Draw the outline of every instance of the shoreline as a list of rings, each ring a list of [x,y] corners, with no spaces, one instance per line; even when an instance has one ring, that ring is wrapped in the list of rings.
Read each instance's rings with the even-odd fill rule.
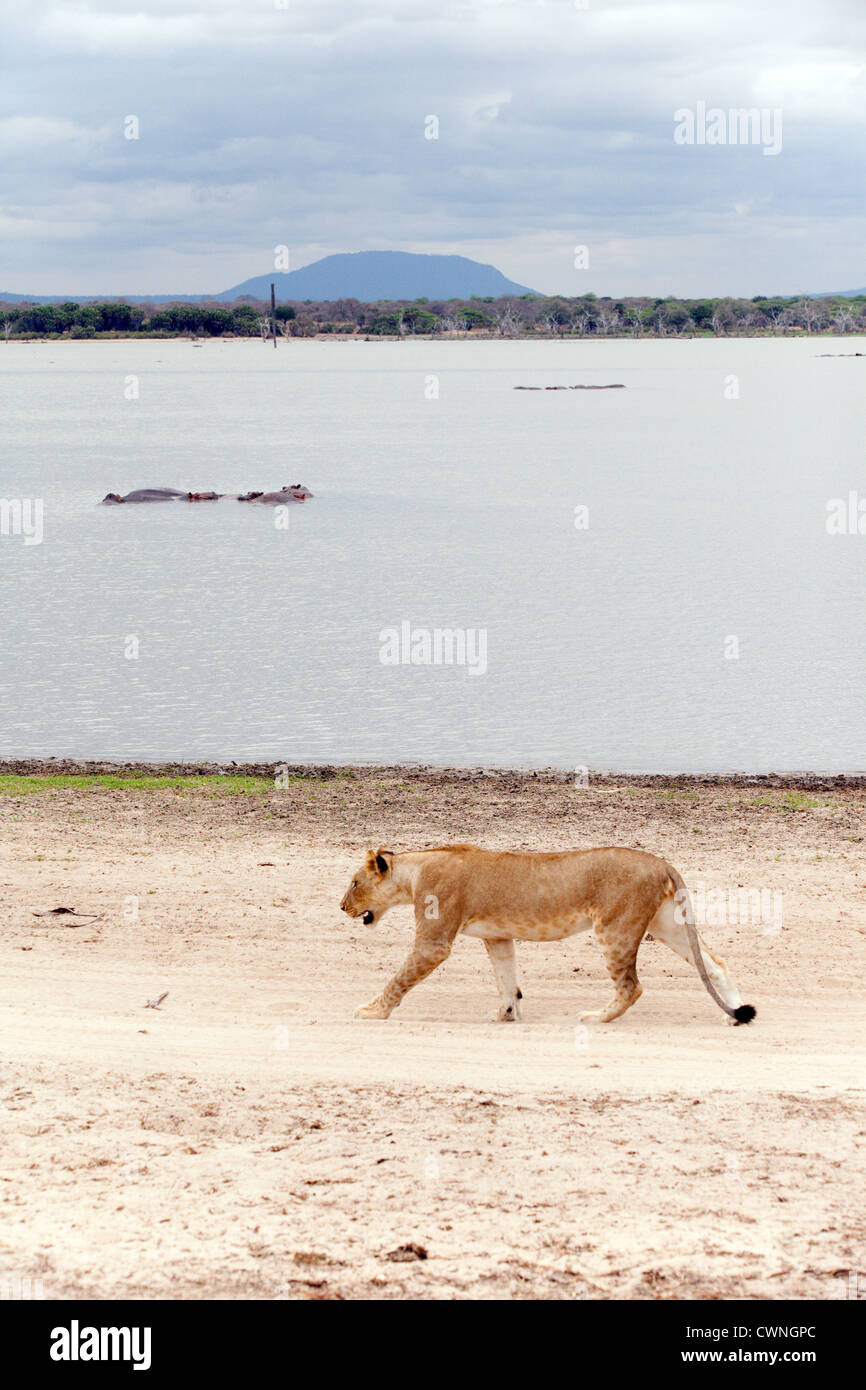
[[[341,779],[356,780],[389,778],[439,784],[476,782],[518,785],[525,783],[575,784],[575,770],[548,768],[453,767],[412,764],[341,764],[289,763],[285,761],[240,762],[229,761],[167,761],[52,758],[0,758],[0,776],[119,776],[162,778],[227,776],[273,780],[279,771],[292,780],[328,781]],[[576,789],[589,790],[593,785],[654,789],[700,787],[740,787],[791,790],[831,791],[841,788],[866,789],[866,772],[832,774],[804,771],[749,773],[735,771],[723,773],[636,773],[589,769],[586,774],[588,786]]]
[[[706,341],[722,342],[773,339],[780,341],[818,340],[854,342],[862,340],[866,335],[862,330],[846,334],[828,330],[809,333],[801,328],[781,333],[771,330],[744,333],[733,332],[722,335],[713,333],[667,334],[649,331],[636,335],[632,333],[580,334],[536,332],[512,335],[476,331],[399,334],[369,334],[362,331],[352,334],[319,333],[277,338],[278,342],[296,343],[301,342],[433,342],[573,342],[596,343],[602,341],[638,342],[647,341],[665,342]],[[21,334],[2,342],[31,345],[43,343],[52,346],[62,343],[133,341],[186,341],[202,346],[208,343],[245,342],[270,345],[273,339],[253,335],[194,335],[187,332],[124,333],[112,331],[74,339],[68,334],[47,335]],[[840,355],[863,356],[862,352]]]

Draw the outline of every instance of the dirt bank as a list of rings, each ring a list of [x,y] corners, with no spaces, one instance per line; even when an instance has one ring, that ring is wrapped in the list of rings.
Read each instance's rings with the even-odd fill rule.
[[[389,769],[290,769],[283,787],[234,766],[226,780],[175,767],[158,786],[0,782],[0,1015],[4,1125],[0,1277],[41,1277],[47,1297],[273,1297],[838,1298],[851,1269],[866,1275],[863,1187],[866,910],[866,790],[861,779],[594,779],[583,789],[566,777]],[[457,839],[498,847],[553,848],[609,843],[640,846],[668,856],[709,905],[720,888],[720,920],[703,928],[760,1014],[751,1028],[729,1029],[688,966],[656,942],[644,945],[639,962],[645,997],[621,1021],[589,1033],[574,1026],[579,1012],[603,1002],[609,989],[599,951],[591,938],[518,948],[526,1022],[494,1025],[495,987],[481,943],[469,940],[384,1023],[353,1022],[352,1009],[374,995],[408,948],[412,918],[404,908],[370,930],[337,910],[351,870],[367,845],[422,846]],[[32,915],[59,905],[99,914],[99,921]],[[740,921],[730,907],[741,889],[756,910]],[[422,1247],[428,1258],[389,1259],[404,1244]],[[167,990],[161,1010],[143,1007]]]

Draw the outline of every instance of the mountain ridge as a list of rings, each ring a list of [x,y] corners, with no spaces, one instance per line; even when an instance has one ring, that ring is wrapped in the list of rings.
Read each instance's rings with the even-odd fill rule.
[[[50,304],[67,302],[86,303],[122,300],[131,303],[230,303],[246,296],[267,301],[270,297],[270,283],[274,283],[278,302],[313,300],[324,302],[350,298],[365,302],[426,298],[436,300],[538,293],[507,278],[495,267],[460,256],[388,251],[365,251],[330,255],[292,272],[274,272],[252,277],[216,294],[86,295],[61,295],[41,296],[0,292],[0,302]]]
[[[533,290],[509,280],[495,267],[460,256],[383,251],[332,254],[298,270],[253,277],[223,292],[217,297],[222,301],[246,294],[268,299],[272,281],[283,299],[328,301],[333,299],[354,298],[362,302],[375,302],[388,299],[397,300],[467,298],[475,295],[534,294]]]
[[[821,292],[810,296],[813,298],[852,298],[862,296],[866,296],[866,288],[836,292]]]

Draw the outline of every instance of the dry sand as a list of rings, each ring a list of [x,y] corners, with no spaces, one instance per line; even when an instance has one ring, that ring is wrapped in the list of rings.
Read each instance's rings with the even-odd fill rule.
[[[556,777],[385,771],[305,778],[263,794],[233,795],[207,781],[190,790],[57,791],[0,799],[2,1097],[4,1134],[0,1190],[0,1278],[41,1277],[47,1298],[840,1298],[852,1269],[866,1288],[863,1194],[866,880],[863,785],[618,779],[581,790]],[[488,1022],[498,999],[482,943],[463,939],[444,966],[411,994],[388,1022],[353,1022],[352,1010],[377,992],[411,941],[411,912],[402,908],[370,930],[337,910],[350,873],[366,846],[419,847],[457,839],[498,847],[555,848],[610,843],[646,847],[673,860],[691,886],[760,888],[782,894],[783,920],[704,927],[760,1015],[750,1028],[729,1028],[690,968],[659,943],[645,943],[639,961],[645,996],[621,1021],[586,1032],[575,1020],[609,995],[600,953],[592,937],[517,947],[526,1021],[513,1026]],[[105,914],[96,924],[32,915],[59,905]],[[428,1258],[388,1259],[403,1245],[423,1246]],[[161,1011],[142,1006],[168,989]]]

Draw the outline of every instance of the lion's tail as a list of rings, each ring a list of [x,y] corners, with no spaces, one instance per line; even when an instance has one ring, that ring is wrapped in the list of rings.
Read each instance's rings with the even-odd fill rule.
[[[691,898],[681,875],[673,866],[667,865],[668,871],[676,892],[676,898],[682,906],[683,916],[693,960],[705,987],[710,995],[723,1011],[735,1020],[736,1024],[747,1024],[757,1015],[753,1005],[743,1004],[736,1008],[731,1007],[719,995],[708,974],[695,924]]]

